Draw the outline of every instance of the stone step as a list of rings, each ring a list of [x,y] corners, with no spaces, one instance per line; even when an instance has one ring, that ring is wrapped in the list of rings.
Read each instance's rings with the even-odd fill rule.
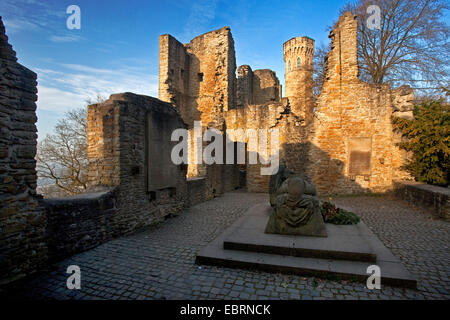
[[[372,253],[328,250],[324,249],[313,249],[306,247],[292,247],[280,246],[269,244],[256,244],[244,242],[240,242],[229,240],[224,240],[224,250],[231,250],[255,252],[291,256],[297,257],[312,258],[326,259],[371,262],[376,263],[376,254]]]
[[[228,235],[224,240],[224,249],[257,252],[311,258],[358,261],[369,262],[376,262],[377,257],[371,239],[374,236],[364,223],[360,223],[356,225],[340,225],[326,224],[326,229],[329,237],[299,236],[291,235],[269,234],[264,233],[265,228],[271,212],[271,207],[267,204],[262,204],[252,207],[244,216],[231,226]]]
[[[292,256],[231,250],[226,250],[220,245],[216,247],[209,246],[205,248],[196,256],[196,264],[210,265],[233,268],[252,269],[268,272],[292,274],[306,276],[314,276],[336,280],[344,279],[363,282],[366,282],[370,274],[367,273],[367,268],[374,263],[365,262],[297,257]],[[396,262],[384,261],[380,261],[375,264],[380,267],[381,273],[381,285],[385,285],[398,286],[416,289],[417,285],[417,281],[406,271],[402,265]]]
[[[326,277],[355,280],[365,282],[369,276],[366,269],[371,265],[378,265],[381,270],[381,283],[386,285],[401,286],[416,289],[417,281],[406,269],[398,258],[394,256],[362,221],[356,225],[348,226],[327,225],[328,238],[316,237],[294,236],[271,234],[265,234],[264,229],[270,213],[270,207],[266,202],[250,208],[248,212],[198,253],[195,263],[229,267],[258,269],[262,271],[287,273],[300,275]]]

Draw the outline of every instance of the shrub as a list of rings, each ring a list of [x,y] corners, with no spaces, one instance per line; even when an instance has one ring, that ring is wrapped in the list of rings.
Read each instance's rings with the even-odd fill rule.
[[[415,119],[409,120],[398,118],[393,118],[393,124],[395,129],[400,132],[407,139],[399,144],[399,147],[407,151],[412,152],[412,159],[403,167],[418,181],[437,185],[448,186],[450,179],[449,175],[450,161],[449,157],[450,153],[450,107],[442,101],[432,101],[416,105],[414,112]]]
[[[351,225],[359,223],[360,219],[358,216],[353,213],[337,207],[329,202],[323,202],[321,206],[321,211],[324,222],[339,225]]]

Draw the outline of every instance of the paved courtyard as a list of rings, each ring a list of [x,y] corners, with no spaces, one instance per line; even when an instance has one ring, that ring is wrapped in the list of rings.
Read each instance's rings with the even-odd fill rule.
[[[418,290],[382,286],[382,290],[368,290],[364,284],[347,281],[333,281],[310,277],[292,276],[247,270],[194,265],[197,252],[226,229],[252,205],[268,200],[268,195],[235,191],[193,207],[176,217],[137,233],[111,241],[86,252],[79,254],[59,263],[47,272],[38,275],[8,292],[8,298],[31,299],[450,299],[450,256],[449,245],[450,225],[446,222],[432,219],[430,214],[407,203],[384,196],[338,197],[332,201],[342,207],[357,213],[388,248],[401,259],[408,270],[418,277]],[[69,265],[78,265],[81,269],[81,290],[67,290],[66,285],[66,270]]]

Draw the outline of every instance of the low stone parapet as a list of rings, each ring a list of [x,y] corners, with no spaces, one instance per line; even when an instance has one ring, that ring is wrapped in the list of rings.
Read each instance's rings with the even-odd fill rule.
[[[58,261],[77,253],[85,251],[112,239],[117,233],[113,215],[117,214],[116,201],[116,196],[113,188],[99,192],[86,193],[68,198],[43,199],[42,202],[46,209],[47,222],[46,235],[46,241],[48,248],[48,256],[50,261]]]
[[[412,181],[394,181],[394,193],[396,197],[407,201],[415,205],[434,209],[434,216],[450,221],[450,189],[442,187],[420,183]]]

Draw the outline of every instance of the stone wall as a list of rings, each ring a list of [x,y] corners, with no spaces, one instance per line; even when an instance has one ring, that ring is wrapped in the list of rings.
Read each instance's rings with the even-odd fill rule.
[[[192,102],[192,98],[189,91],[190,67],[190,57],[184,45],[171,36],[166,34],[159,37],[159,99],[170,103],[176,107],[183,119],[194,119],[199,116],[188,107]]]
[[[237,108],[244,108],[249,105],[255,104],[256,105],[260,105],[268,103],[281,102],[281,86],[275,72],[269,69],[263,69],[252,71],[251,67],[247,65],[243,65],[238,68],[237,90],[236,94],[237,98]]]
[[[186,165],[178,165],[175,174],[175,184],[155,190],[148,189],[148,171],[154,159],[146,156],[148,151],[147,118],[151,116],[175,120],[180,128],[187,127],[172,106],[155,98],[129,93],[113,94],[106,102],[88,106],[88,148],[90,188],[105,187],[115,187],[117,214],[113,216],[113,222],[118,234],[123,234],[160,221],[165,217],[179,212],[188,205],[187,195],[186,174],[187,170]],[[169,152],[170,159],[171,148],[167,148],[171,141],[160,141],[161,158],[164,152]]]
[[[223,112],[232,108],[236,105],[235,96],[236,85],[235,80],[236,64],[234,46],[234,41],[229,27],[225,27],[199,36],[193,39],[186,47],[187,51],[191,56],[190,71],[189,91],[194,100],[190,107],[197,109],[200,113],[200,118],[195,120],[200,120],[206,125],[220,129],[223,127]],[[203,75],[201,80],[198,75],[199,73]]]
[[[203,202],[207,200],[207,191],[206,178],[204,177],[200,177],[196,178],[191,178],[187,180],[188,192],[189,205],[192,206],[199,203]]]
[[[115,221],[114,217],[118,212],[114,190],[92,193],[86,193],[75,197],[56,199],[49,199],[41,200],[46,209],[47,222],[46,235],[46,241],[48,248],[48,254],[50,262],[61,260],[77,253],[82,252],[108,241],[119,235],[113,223]]]
[[[393,103],[395,96],[388,85],[373,85],[358,80],[357,51],[357,21],[351,13],[347,12],[341,16],[338,22],[330,33],[330,37],[332,41],[331,50],[327,56],[326,79],[319,97],[310,134],[311,147],[307,156],[309,164],[307,172],[317,186],[319,193],[357,193],[369,191],[376,191],[381,192],[392,188],[392,178],[401,174],[399,169],[404,161],[404,155],[395,144],[395,140],[391,120],[394,110]]]
[[[304,171],[306,162],[302,155],[306,153],[302,150],[305,148],[307,131],[304,119],[299,117],[291,112],[288,99],[284,98],[281,102],[269,104],[257,105],[250,105],[243,109],[230,110],[227,114],[226,121],[229,129],[240,129],[240,128],[257,130],[262,129],[268,130],[277,129],[279,133],[280,157],[285,160],[290,168],[299,171]],[[247,159],[246,164],[246,187],[249,192],[267,192],[270,178],[270,175],[261,175],[261,167],[267,167],[270,165],[264,165],[258,160],[258,164],[249,164],[248,157],[256,154],[259,158],[260,153],[257,146],[252,146],[248,140],[247,136],[244,140],[237,139],[238,142],[246,144]],[[270,144],[270,138],[268,133],[268,141]],[[268,152],[270,149],[270,145],[268,145]]]
[[[160,72],[159,91],[159,99],[173,104],[187,125],[191,129],[195,120],[200,121],[204,124],[221,129],[223,125],[223,112],[236,106],[236,98],[235,94],[236,88],[235,74],[236,70],[234,43],[229,26],[206,33],[195,38],[188,43],[183,45],[170,35],[160,35],[160,55],[159,68]]]
[[[37,88],[36,74],[28,69],[17,63],[16,55],[8,41],[3,23],[0,17],[0,284],[33,272],[39,269],[45,262],[47,258],[47,248],[44,240],[46,219],[44,210],[39,204],[36,194],[36,163],[35,159],[36,152],[37,130],[35,124],[37,120],[36,113]]]
[[[325,80],[321,94],[315,104],[312,89],[314,40],[308,37],[295,37],[283,43],[283,58],[285,62],[286,98],[280,98],[281,87],[275,73],[267,69],[253,71],[249,65],[239,66],[236,80],[234,73],[235,65],[234,42],[228,27],[207,33],[195,38],[188,44],[182,45],[170,36],[162,36],[161,60],[160,70],[177,70],[188,62],[190,76],[183,82],[162,73],[160,85],[160,98],[173,103],[188,125],[195,120],[202,120],[204,128],[213,127],[223,131],[227,129],[280,129],[280,153],[283,160],[294,170],[304,171],[313,181],[321,193],[341,193],[380,192],[392,189],[392,179],[410,179],[409,175],[401,169],[409,155],[396,146],[402,137],[393,131],[391,117],[412,118],[413,91],[407,86],[393,90],[387,85],[372,85],[358,80],[357,47],[357,19],[348,11],[340,17],[330,34],[331,49],[326,58]],[[221,191],[228,180],[219,169],[209,169],[202,165],[189,165],[190,176],[206,176],[210,190]],[[246,184],[249,191],[266,191],[268,178],[260,175],[261,164],[252,165],[246,164]],[[183,104],[179,98],[173,99],[180,92],[187,93],[191,103]],[[247,144],[247,154],[257,153]],[[235,98],[230,98],[232,87],[236,87]],[[165,83],[176,83],[171,90]],[[225,96],[226,103],[217,103],[217,98],[221,102]],[[201,82],[195,75],[202,74]]]
[[[417,206],[433,209],[435,217],[441,218],[450,221],[450,190],[447,188],[420,183],[412,181],[394,181],[394,194],[399,198],[407,201]]]
[[[237,89],[236,96],[236,100],[237,108],[244,108],[248,105],[253,104],[253,71],[249,65],[243,65],[238,67]]]
[[[172,105],[154,98],[130,93],[112,95],[104,102],[88,106],[88,126],[89,192],[73,197],[61,199],[46,199],[41,202],[46,209],[47,223],[46,236],[45,240],[48,246],[50,261],[56,261],[91,248],[117,237],[158,222],[171,215],[175,215],[185,208],[207,200],[223,192],[234,189],[234,180],[226,166],[216,165],[206,166],[209,179],[201,178],[186,179],[186,165],[174,165],[169,159],[174,143],[169,140],[174,129],[187,127]],[[223,182],[219,178],[225,173],[229,179]]]
[[[15,53],[10,45],[0,18],[0,272],[0,284],[36,271],[50,260],[54,261],[88,249],[113,238],[161,221],[168,216],[178,214],[182,209],[242,186],[244,176],[247,191],[267,193],[270,175],[261,175],[262,164],[248,164],[249,158],[261,152],[245,136],[233,139],[236,146],[246,146],[246,165],[174,165],[169,159],[173,143],[169,138],[174,128],[186,128],[193,134],[195,120],[203,123],[202,133],[209,127],[224,132],[228,129],[279,129],[280,157],[292,170],[306,173],[316,185],[320,193],[355,193],[371,191],[385,191],[391,188],[393,179],[409,179],[409,175],[400,169],[409,155],[396,146],[402,136],[393,132],[391,117],[411,118],[413,94],[411,88],[403,87],[393,90],[387,85],[371,85],[358,80],[356,22],[352,13],[344,13],[330,33],[332,45],[326,60],[326,78],[314,112],[312,96],[312,58],[315,41],[307,37],[292,38],[282,46],[286,65],[286,98],[281,98],[281,86],[274,72],[266,69],[252,71],[250,66],[239,66],[237,79],[234,41],[229,28],[225,27],[196,37],[189,44],[182,44],[169,35],[160,36],[159,99],[130,93],[113,94],[106,102],[88,106],[88,120],[89,193],[70,199],[54,199],[41,201],[36,194],[36,89],[36,74],[17,63]],[[429,188],[407,188],[400,192],[409,198],[435,207],[439,215],[448,218],[448,197],[429,193]]]
[[[281,86],[275,72],[269,69],[261,69],[253,71],[253,99],[252,97],[253,104],[262,104],[269,103],[280,102],[281,98]]]
[[[236,106],[236,81],[235,77],[236,67],[234,45],[234,41],[228,26],[199,36],[193,39],[187,44],[182,44],[169,35],[160,35],[160,67],[159,98],[164,101],[172,103],[188,127],[193,137],[193,131],[194,121],[201,121],[203,126],[202,133],[208,128],[224,130],[225,126],[224,117],[224,112]],[[231,173],[232,177],[238,174],[238,167],[224,168],[212,166],[208,167],[203,164],[196,164],[192,152],[187,173],[189,178],[205,176],[207,180],[207,195],[211,197],[233,187],[221,184],[225,179],[222,174]]]

